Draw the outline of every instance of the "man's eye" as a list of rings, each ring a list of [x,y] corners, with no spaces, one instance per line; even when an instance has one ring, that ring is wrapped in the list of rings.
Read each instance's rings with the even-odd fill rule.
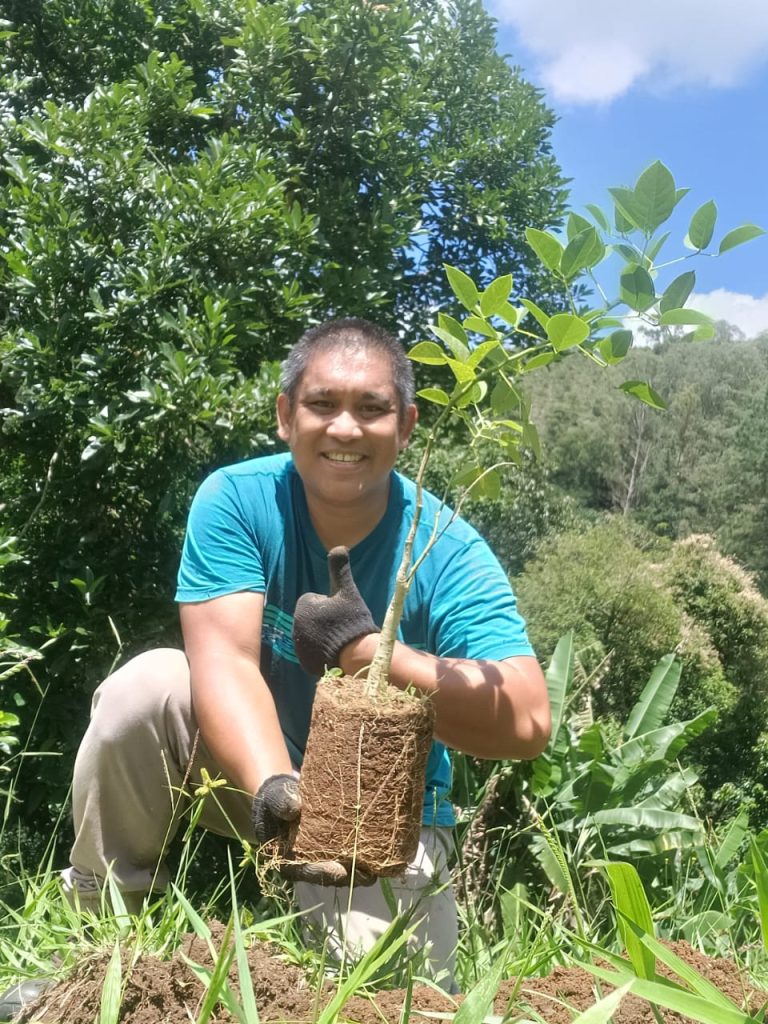
[[[362,413],[369,416],[382,415],[388,411],[386,408],[380,405],[365,405],[361,407]]]

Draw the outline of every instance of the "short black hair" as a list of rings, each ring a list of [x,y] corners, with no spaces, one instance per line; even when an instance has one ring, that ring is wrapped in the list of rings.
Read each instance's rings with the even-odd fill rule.
[[[389,357],[399,406],[398,413],[402,419],[408,406],[414,403],[414,379],[412,365],[401,342],[385,329],[363,318],[351,317],[331,320],[308,329],[296,342],[281,365],[280,387],[293,407],[298,388],[311,358],[315,353],[347,346],[364,350],[371,349],[385,353]]]

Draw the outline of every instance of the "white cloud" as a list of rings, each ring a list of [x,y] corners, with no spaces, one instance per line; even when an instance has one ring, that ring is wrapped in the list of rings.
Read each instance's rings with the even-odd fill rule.
[[[762,332],[768,331],[768,293],[762,297],[755,297],[751,295],[729,291],[725,289],[716,289],[708,293],[693,293],[686,304],[688,307],[702,311],[717,320],[724,320],[738,327],[744,334],[746,338],[753,338]]]
[[[739,83],[757,66],[768,61],[768,3],[764,0],[645,0],[644,4],[618,4],[613,0],[586,0],[585,4],[566,0],[489,0],[491,11],[502,23],[514,27],[522,43],[539,63],[539,77],[556,100],[578,103],[608,102],[626,92],[636,83],[645,81],[655,88],[695,86],[726,87]]]

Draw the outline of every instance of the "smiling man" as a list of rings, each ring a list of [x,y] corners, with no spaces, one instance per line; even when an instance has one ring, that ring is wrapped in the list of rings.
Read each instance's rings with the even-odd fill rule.
[[[73,805],[76,837],[64,883],[71,897],[93,902],[109,872],[130,902],[167,883],[162,854],[186,806],[179,794],[197,787],[203,771],[229,781],[203,804],[202,825],[260,843],[282,833],[300,811],[297,780],[306,742],[315,685],[324,665],[356,673],[370,663],[415,505],[415,485],[393,469],[417,422],[411,366],[399,341],[367,321],[347,318],[314,327],[301,338],[283,364],[277,430],[290,451],[219,469],[202,484],[191,507],[178,581],[185,652],[158,649],[135,658],[109,677],[95,693],[91,721],[76,762]],[[532,758],[546,746],[550,724],[546,688],[505,575],[485,543],[471,527],[456,518],[427,557],[407,598],[390,679],[398,687],[413,686],[432,697],[436,710],[435,740],[428,764],[423,829],[416,862],[391,888],[400,909],[415,908],[416,942],[424,950],[427,969],[451,987],[458,924],[447,864],[453,818],[448,747],[486,758]],[[392,917],[380,882],[355,888],[350,901],[346,868],[333,862],[289,866],[307,922],[333,950],[369,948]],[[427,494],[415,554],[427,541],[439,503]],[[330,586],[343,599],[299,601],[304,594],[328,594]]]

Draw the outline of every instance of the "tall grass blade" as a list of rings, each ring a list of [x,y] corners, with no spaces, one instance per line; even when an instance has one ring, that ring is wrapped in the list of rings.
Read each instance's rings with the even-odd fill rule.
[[[617,1010],[622,1000],[632,987],[633,982],[629,981],[624,984],[575,1017],[572,1024],[607,1024]]]
[[[657,664],[639,698],[629,715],[625,729],[625,737],[629,739],[657,729],[663,722],[670,708],[679,684],[681,672],[681,664],[675,660],[675,654],[667,654]]]
[[[626,863],[618,862],[604,864],[617,917],[619,930],[632,966],[639,977],[652,980],[656,977],[655,957],[628,922],[633,922],[643,933],[654,934],[654,928],[651,910],[639,876],[633,865]]]
[[[764,948],[768,951],[768,870],[762,853],[754,837],[750,834],[750,847],[758,899],[761,934]]]
[[[479,980],[466,996],[454,1017],[454,1024],[481,1024],[491,1007],[508,963],[512,943],[510,942],[494,962],[486,975]]]
[[[573,674],[574,644],[574,634],[571,632],[560,638],[545,674],[551,710],[552,722],[550,747],[554,746],[561,727],[564,713],[566,695],[571,685]]]
[[[122,971],[119,941],[116,941],[105,976],[101,996],[98,1024],[118,1024],[121,1002]]]
[[[180,889],[172,882],[171,887],[188,920],[196,935],[200,938],[205,940],[209,944],[209,948],[215,953],[211,944],[212,933],[209,927],[197,912]]]
[[[196,1024],[207,1024],[216,1006],[222,999],[222,991],[225,986],[234,954],[234,950],[230,946],[233,923],[232,917],[230,918],[214,968],[210,978],[204,1000],[197,1018]]]
[[[732,1002],[727,1006],[715,1004],[710,1000],[697,994],[691,993],[663,981],[652,981],[636,978],[628,978],[626,972],[614,972],[590,963],[580,965],[590,973],[614,986],[618,987],[630,980],[632,994],[644,999],[653,1005],[666,1008],[704,1024],[761,1024],[761,1022],[740,1010]]]
[[[727,865],[738,853],[748,828],[748,812],[742,807],[735,818],[730,824],[719,845],[715,859],[716,868],[724,869]]]
[[[343,1007],[348,1000],[367,980],[375,975],[379,969],[388,963],[399,949],[406,944],[415,929],[405,927],[413,915],[407,913],[397,916],[371,949],[363,956],[337,990],[333,998],[319,1015],[315,1024],[335,1024]]]
[[[243,1017],[243,1024],[259,1024],[259,1017],[247,955],[239,915],[231,856],[228,851],[230,878],[230,887],[232,902],[232,919],[234,924],[235,952],[239,978]]]

